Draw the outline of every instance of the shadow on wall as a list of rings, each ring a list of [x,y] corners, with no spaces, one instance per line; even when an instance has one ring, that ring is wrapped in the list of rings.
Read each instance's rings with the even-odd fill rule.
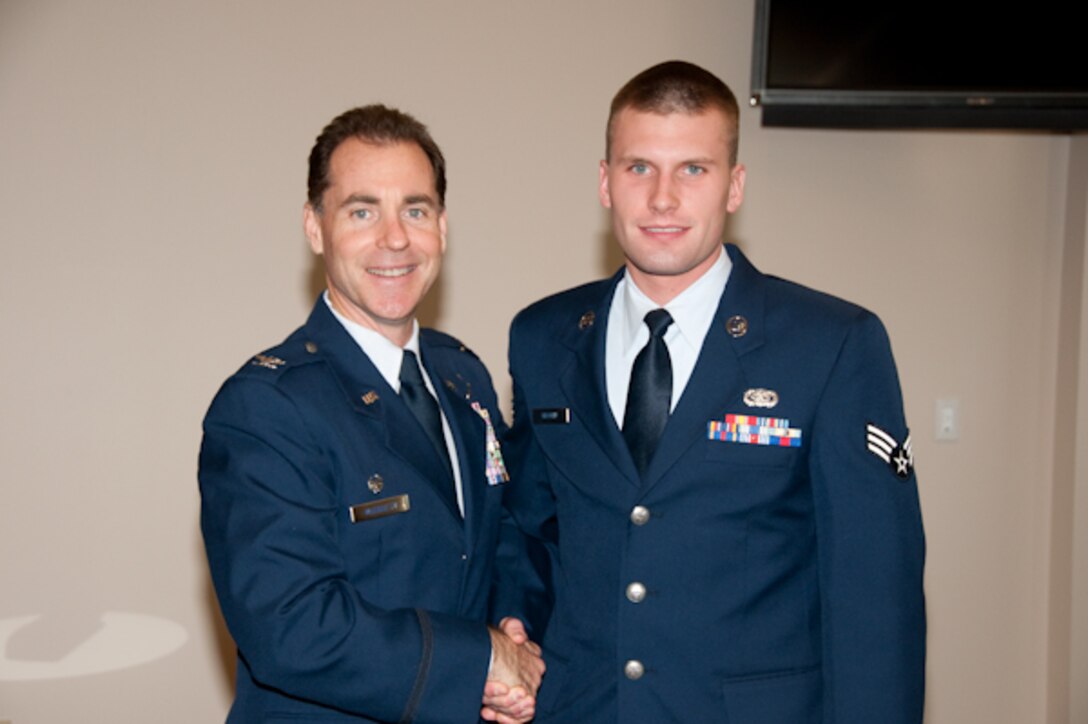
[[[0,683],[40,681],[79,678],[148,664],[167,657],[185,645],[189,637],[188,631],[177,622],[157,616],[130,611],[102,610],[96,604],[90,603],[73,612],[50,610],[39,613],[0,619]]]

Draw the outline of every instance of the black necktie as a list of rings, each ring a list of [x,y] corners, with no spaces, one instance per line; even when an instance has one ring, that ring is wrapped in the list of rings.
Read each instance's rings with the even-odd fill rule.
[[[650,338],[633,363],[622,432],[640,475],[645,473],[668,419],[672,392],[672,375],[671,360],[664,338],[667,329],[673,320],[665,309],[657,309],[648,313],[644,320],[650,330]]]
[[[452,480],[452,468],[444,437],[440,412],[437,402],[425,385],[416,356],[412,351],[404,349],[400,374],[401,389],[400,395],[430,439]]]

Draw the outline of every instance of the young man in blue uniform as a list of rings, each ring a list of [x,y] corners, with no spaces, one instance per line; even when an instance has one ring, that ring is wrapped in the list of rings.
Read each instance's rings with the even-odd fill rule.
[[[488,686],[488,716],[507,722],[529,720],[543,667],[536,647],[505,622],[518,641],[485,624],[506,472],[497,436],[503,428],[490,378],[480,361],[453,337],[417,326],[415,310],[437,277],[446,245],[445,160],[424,126],[406,114],[378,105],[342,113],[323,130],[311,153],[304,230],[314,252],[323,257],[328,287],[305,324],[283,342],[246,362],[221,388],[205,419],[199,476],[202,499],[202,527],[213,581],[227,625],[238,646],[237,693],[227,722],[311,721],[315,722],[477,722]]]
[[[738,107],[732,92],[714,75],[689,63],[669,62],[643,71],[620,90],[612,105],[598,191],[627,263],[614,277],[550,296],[519,313],[512,326],[509,351],[516,413],[506,449],[516,484],[507,491],[507,503],[535,556],[514,556],[502,606],[544,630],[543,646],[549,670],[537,700],[537,722],[651,724],[666,722],[917,724],[922,719],[925,639],[923,584],[924,540],[909,436],[888,337],[876,316],[852,304],[761,273],[733,245],[722,245],[726,220],[742,203],[746,169],[737,163]]]

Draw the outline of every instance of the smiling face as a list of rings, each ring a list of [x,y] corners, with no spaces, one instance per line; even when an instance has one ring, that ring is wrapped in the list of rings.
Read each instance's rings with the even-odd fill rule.
[[[689,286],[714,264],[721,252],[727,215],[736,211],[742,203],[745,173],[743,165],[730,165],[730,144],[735,128],[725,113],[714,108],[698,113],[675,112],[664,114],[625,108],[612,119],[610,158],[601,162],[599,195],[602,205],[611,210],[614,234],[626,257],[627,269],[637,286],[653,300],[662,306]]]
[[[446,216],[436,194],[434,170],[422,149],[416,143],[402,142],[378,145],[351,138],[338,145],[329,162],[329,184],[323,193],[320,211],[308,203],[304,208],[304,230],[314,252],[323,256],[329,297],[334,308],[345,317],[378,332],[401,347],[410,339],[415,310],[437,277],[446,245]]]

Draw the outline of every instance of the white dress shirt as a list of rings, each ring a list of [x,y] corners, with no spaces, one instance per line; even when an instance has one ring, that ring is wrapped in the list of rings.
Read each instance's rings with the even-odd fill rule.
[[[673,383],[670,411],[675,408],[690,378],[706,335],[716,313],[732,267],[728,254],[720,247],[721,251],[717,260],[699,279],[664,306],[674,320],[666,332],[665,340],[671,359]],[[605,356],[605,370],[608,401],[617,425],[622,429],[632,367],[635,359],[649,339],[649,330],[644,321],[645,314],[660,307],[641,291],[631,278],[628,271],[617,284],[608,315]]]
[[[403,349],[376,331],[365,327],[344,317],[331,304],[326,290],[323,297],[329,309],[375,366],[383,378],[399,395],[401,383],[399,377],[404,351],[409,349],[415,354],[423,373],[422,377],[429,392],[437,400],[435,388],[422,361],[419,349],[419,324],[414,318],[411,336]],[[439,404],[444,440],[449,454],[454,480],[458,505],[463,518],[464,512],[463,491],[456,447],[449,425],[444,412]]]

